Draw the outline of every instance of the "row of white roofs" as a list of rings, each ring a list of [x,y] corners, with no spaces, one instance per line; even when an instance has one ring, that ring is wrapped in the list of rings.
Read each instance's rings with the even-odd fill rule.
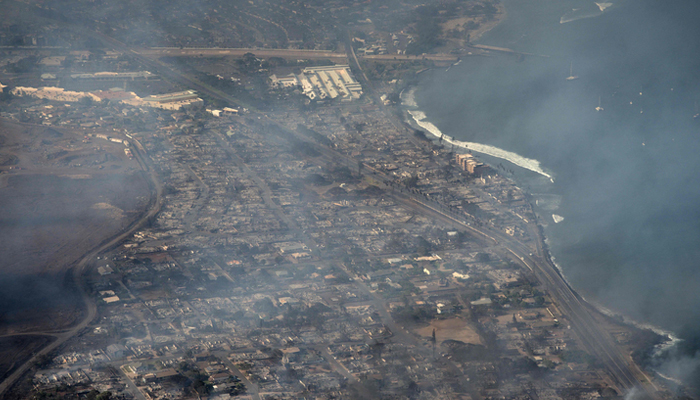
[[[318,98],[323,99],[330,97],[332,99],[342,96],[344,100],[358,99],[362,94],[362,87],[351,75],[348,65],[339,65],[335,66],[310,67],[303,70],[301,74],[297,75],[291,74],[285,77],[278,78],[274,74],[271,78],[274,86],[287,87],[301,86],[303,93],[312,99]]]
[[[169,110],[176,110],[194,104],[203,103],[202,99],[196,96],[194,91],[187,91],[175,93],[152,96],[143,99],[134,94],[129,98],[122,99],[121,102],[135,106],[145,106]],[[90,92],[82,92],[70,91],[57,87],[42,87],[38,88],[18,86],[12,89],[11,93],[18,96],[28,96],[57,101],[75,102],[79,101],[83,98],[90,98],[94,101],[99,102],[103,99]]]

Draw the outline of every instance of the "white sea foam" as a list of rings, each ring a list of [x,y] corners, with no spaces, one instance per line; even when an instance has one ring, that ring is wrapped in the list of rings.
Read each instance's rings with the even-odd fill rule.
[[[412,87],[407,90],[403,91],[402,92],[400,96],[402,103],[403,106],[408,107],[417,107],[417,104],[415,100],[415,95],[416,87]]]
[[[574,10],[568,13],[567,13],[560,18],[560,24],[562,24],[588,18],[592,18],[597,17],[603,15],[603,12],[598,10],[588,11]]]
[[[579,20],[589,18],[593,18],[598,17],[609,11],[616,4],[609,2],[594,2],[595,7],[591,5],[582,9],[574,9],[566,13],[561,17],[560,22],[562,24]]]
[[[656,346],[652,355],[657,356],[661,355],[667,350],[678,344],[682,339],[678,338],[674,333],[656,326],[645,323],[641,323],[635,320],[616,312],[615,312],[596,301],[587,299],[584,295],[579,292],[576,293],[586,302],[590,304],[600,312],[605,315],[612,318],[617,318],[622,317],[622,321],[626,324],[631,325],[637,328],[642,329],[649,330],[659,335],[668,339],[668,340],[663,343]],[[569,281],[566,277],[560,265],[556,262],[556,258],[549,252],[550,259],[565,281],[570,285]],[[545,242],[551,249],[549,238],[545,238]]]
[[[613,311],[597,302],[588,300],[584,298],[585,301],[592,305],[603,314],[615,318],[621,317],[624,323],[640,329],[649,330],[660,336],[666,337],[668,341],[656,346],[653,355],[659,355],[668,349],[679,343],[682,339],[679,338],[672,332],[647,323],[642,323],[619,313]]]
[[[442,133],[437,126],[426,120],[426,114],[419,110],[408,110],[408,112],[419,126],[429,132],[437,138],[442,137],[443,141],[459,147],[508,161],[522,168],[535,172],[548,178],[553,181],[553,177],[542,169],[539,161],[521,156],[515,153],[493,146],[477,143],[460,141]]]
[[[556,211],[560,207],[562,200],[562,196],[553,194],[545,193],[531,193],[536,200],[536,205],[540,208],[547,211]]]
[[[663,374],[657,370],[655,370],[656,373],[663,378],[669,381],[671,381],[679,385],[683,385],[683,383],[681,380],[674,378],[668,376]]]

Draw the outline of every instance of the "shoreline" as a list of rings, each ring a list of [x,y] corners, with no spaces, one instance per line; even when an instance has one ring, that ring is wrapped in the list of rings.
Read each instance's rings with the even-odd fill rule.
[[[418,89],[415,84],[404,87],[400,94],[400,102],[394,105],[404,124],[412,129],[422,132],[428,140],[436,144],[441,140],[470,152],[478,153],[510,162],[521,168],[526,169],[549,179],[553,184],[554,178],[544,170],[536,171],[515,163],[509,159],[477,150],[481,146],[497,149],[509,155],[514,155],[528,161],[537,163],[539,169],[539,161],[525,158],[514,153],[491,146],[475,143],[459,141],[445,134],[429,121],[427,121],[427,116],[418,107],[412,94]],[[630,329],[647,330],[663,338],[663,342],[655,346],[649,355],[656,358],[675,346],[682,340],[672,331],[648,323],[640,322],[623,314],[612,310],[604,306],[595,300],[588,300],[573,287],[566,277],[562,268],[556,261],[549,247],[549,241],[544,231],[544,226],[536,222],[543,245],[544,255],[554,267],[565,283],[581,300],[602,316]],[[665,376],[654,368],[649,367],[649,371],[655,374],[659,378],[665,381],[671,381],[678,384],[675,379]],[[528,200],[534,214],[541,218],[545,216],[535,211],[533,204]],[[522,189],[520,185],[516,185],[525,194],[531,196],[531,194]],[[513,180],[510,176],[505,178]],[[423,125],[420,121],[426,121]],[[419,120],[418,116],[423,116]]]
[[[501,3],[499,3],[495,6],[498,10],[497,16],[494,19],[474,30],[472,34],[470,31],[470,41],[476,41],[480,39],[487,33],[499,25],[507,19],[508,15],[506,7]]]
[[[416,83],[407,83],[399,93],[399,102],[394,105],[396,113],[409,128],[423,132],[428,139],[436,143],[442,140],[468,152],[474,152],[501,159],[511,163],[519,167],[541,175],[554,183],[554,174],[547,172],[540,168],[540,162],[493,146],[470,142],[459,141],[441,131],[427,119],[427,115],[420,109],[415,101],[414,94],[417,89]],[[575,291],[583,300],[604,316],[619,319],[625,324],[633,328],[649,330],[666,339],[652,355],[656,355],[676,345],[681,339],[672,331],[647,323],[640,322],[623,314],[612,310],[595,301],[589,301],[577,291]],[[494,20],[481,26],[470,33],[472,41],[477,41],[508,18],[508,13],[504,4],[500,2],[496,5],[498,12]],[[573,288],[565,275],[563,270],[550,250],[548,237],[544,234],[544,227],[537,222],[545,248],[546,256],[555,267],[568,286]],[[514,162],[510,159],[502,156],[512,157],[519,157],[520,163],[529,163],[532,169]],[[530,203],[533,213],[540,217],[546,217],[534,211],[534,204]],[[424,120],[428,128],[419,123]],[[422,73],[433,68],[429,68],[418,72]],[[532,195],[521,188],[526,195]],[[416,118],[422,115],[422,119]],[[490,154],[491,152],[501,154]]]
[[[425,113],[419,110],[413,110],[405,109],[406,113],[410,115],[418,127],[423,130],[428,132],[434,137],[448,143],[466,150],[476,152],[507,161],[517,166],[538,174],[543,176],[548,179],[553,183],[555,178],[549,173],[542,169],[538,160],[528,158],[515,153],[494,146],[472,142],[466,142],[458,140],[444,133],[427,119]],[[409,125],[412,122],[408,121]]]
[[[477,28],[473,29],[465,29],[458,32],[462,35],[468,35],[470,39],[458,39],[443,37],[444,43],[430,50],[429,54],[440,53],[449,53],[455,50],[465,51],[470,45],[479,40],[486,34],[506,20],[508,16],[507,9],[501,2],[495,5],[497,12],[493,15],[493,19],[488,21],[482,21],[486,17],[482,16],[463,18],[479,24]],[[444,25],[450,25],[451,19],[442,24],[444,29]]]

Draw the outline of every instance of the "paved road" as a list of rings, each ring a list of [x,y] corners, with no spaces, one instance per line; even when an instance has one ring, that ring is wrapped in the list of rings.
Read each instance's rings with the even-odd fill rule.
[[[317,351],[318,351],[334,370],[350,382],[353,383],[358,382],[358,379],[353,375],[351,371],[347,369],[344,365],[337,361],[335,357],[331,354],[327,345],[325,344],[320,344],[312,347]]]
[[[413,55],[400,55],[385,54],[381,55],[367,55],[361,56],[361,58],[373,61],[390,61],[394,62],[409,61],[416,61],[427,60],[441,62],[457,62],[460,58],[460,56],[451,54],[435,54]]]
[[[251,395],[253,399],[260,400],[260,396],[259,387],[248,379],[244,373],[235,366],[230,360],[227,353],[223,352],[215,352],[214,354],[226,365],[233,374],[239,377],[245,386],[247,394]]]
[[[127,389],[137,400],[147,400],[143,393],[138,388],[135,382],[128,376],[126,374],[120,367],[116,368],[123,379],[125,380]]]
[[[229,48],[145,48],[143,49],[134,49],[134,53],[150,58],[161,57],[241,57],[247,53],[251,53],[258,57],[264,58],[277,57],[289,59],[329,59],[338,62],[344,62],[348,54],[329,51],[319,50],[284,49]],[[394,62],[427,60],[443,62],[456,62],[460,57],[452,54],[401,55],[385,54],[381,55],[366,55],[361,57],[373,61],[389,61]]]
[[[266,49],[244,48],[186,48],[182,49],[178,48],[147,48],[145,49],[134,49],[134,53],[148,57],[162,57],[166,56],[175,57],[222,57],[226,56],[233,57],[242,57],[244,54],[251,53],[258,57],[265,58],[275,57],[295,59],[330,59],[336,61],[346,59],[345,53],[338,53],[329,51],[286,49]]]

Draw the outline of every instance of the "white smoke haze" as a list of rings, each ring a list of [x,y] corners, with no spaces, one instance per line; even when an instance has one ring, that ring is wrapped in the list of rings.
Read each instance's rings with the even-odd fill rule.
[[[625,393],[624,398],[624,400],[643,400],[643,399],[640,395],[640,391],[636,386]]]

